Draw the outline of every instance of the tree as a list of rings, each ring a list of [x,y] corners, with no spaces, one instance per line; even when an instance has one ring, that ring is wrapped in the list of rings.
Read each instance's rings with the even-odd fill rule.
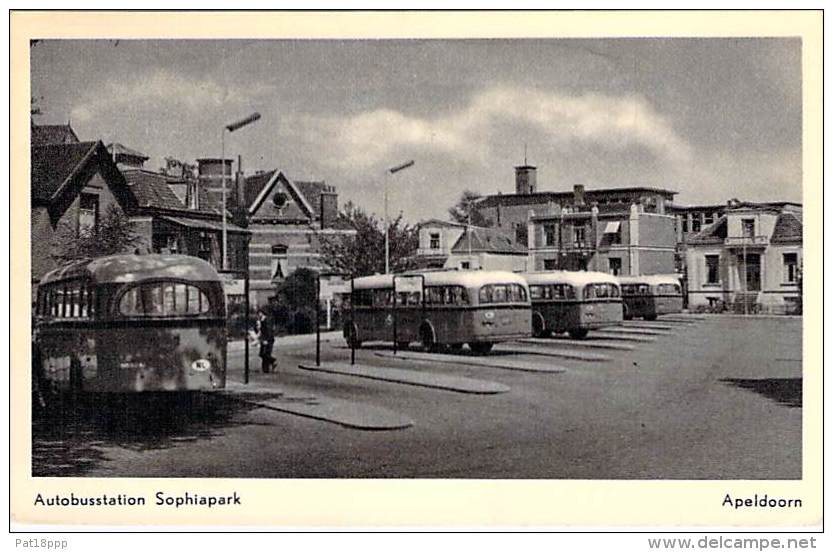
[[[99,221],[97,225],[82,229],[76,235],[74,223],[63,223],[56,234],[52,257],[59,262],[66,262],[86,258],[92,258],[130,252],[144,241],[135,233],[134,224],[116,205],[110,205],[105,214]]]
[[[384,222],[348,201],[339,215],[339,224],[354,229],[356,235],[335,235],[319,234],[323,264],[331,269],[343,274],[359,276],[385,272],[385,245]],[[391,272],[398,272],[412,268],[412,258],[418,246],[418,232],[416,228],[405,223],[400,213],[390,224],[389,254]]]
[[[273,321],[288,332],[293,334],[308,333],[314,330],[315,310],[317,303],[317,272],[304,268],[298,268],[276,286],[276,294],[271,304]]]
[[[460,198],[455,205],[448,209],[449,216],[454,221],[463,224],[470,224],[474,226],[487,227],[493,226],[493,221],[483,216],[480,211],[476,208],[476,202],[484,196],[471,190],[466,189],[462,193]],[[471,215],[471,219],[469,221],[469,215]]]

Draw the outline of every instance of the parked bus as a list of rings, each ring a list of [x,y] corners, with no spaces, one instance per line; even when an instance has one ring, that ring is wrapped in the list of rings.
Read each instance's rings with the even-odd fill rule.
[[[589,330],[620,324],[622,320],[622,302],[619,285],[615,277],[601,272],[548,271],[523,274],[529,286],[532,304],[532,322],[533,334],[538,337],[545,337],[555,333],[567,332],[572,337],[578,339],[585,338]]]
[[[398,346],[404,348],[414,341],[421,342],[425,350],[438,350],[447,346],[453,350],[459,350],[466,342],[472,351],[478,354],[489,353],[494,343],[531,336],[529,294],[527,284],[521,276],[508,271],[472,271],[448,271],[408,273],[409,276],[420,275],[424,278],[424,298],[418,292],[398,293],[396,309],[396,340]],[[352,322],[348,319],[345,324],[344,335],[349,344],[358,347],[365,341],[394,341],[393,275],[375,275],[354,279],[352,297],[348,297],[353,310]]]
[[[680,281],[675,275],[652,275],[650,276],[627,276],[619,277],[623,300],[623,317],[627,320],[634,318],[641,317],[647,320],[654,320],[660,315],[682,312],[683,300]]]
[[[118,393],[165,391],[214,391],[225,387],[227,346],[225,297],[220,277],[210,264],[198,258],[179,255],[118,255],[74,262],[48,273],[39,284],[34,312],[33,345],[33,377],[36,392],[51,394],[64,391]]]

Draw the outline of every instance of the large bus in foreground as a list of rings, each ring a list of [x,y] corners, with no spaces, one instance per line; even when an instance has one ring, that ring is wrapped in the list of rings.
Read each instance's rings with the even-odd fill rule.
[[[602,272],[576,271],[546,271],[525,273],[524,276],[529,286],[532,305],[532,322],[533,334],[537,337],[545,337],[553,334],[566,332],[572,337],[578,339],[585,338],[589,330],[622,324],[622,302],[619,285],[615,277]]]
[[[640,317],[646,320],[655,320],[659,315],[678,313],[682,312],[683,302],[682,291],[679,278],[673,275],[651,275],[649,276],[623,276],[618,278],[622,289],[623,305],[623,317],[627,320]]]
[[[63,391],[118,393],[193,391],[214,391],[225,387],[227,345],[225,296],[220,276],[210,264],[198,258],[181,255],[118,255],[71,263],[47,274],[38,285],[33,324],[33,383],[37,392],[52,394]]]
[[[359,347],[365,341],[396,341],[399,347],[405,348],[412,342],[420,342],[426,350],[450,349],[459,351],[465,343],[476,354],[487,354],[495,343],[531,336],[529,291],[525,280],[519,275],[510,272],[476,270],[458,271],[447,271],[408,273],[396,277],[418,277],[422,279],[423,292],[401,292],[397,294],[394,312],[394,275],[378,275],[356,278],[352,283],[352,292],[345,297],[353,309],[344,326],[344,335],[349,345]]]

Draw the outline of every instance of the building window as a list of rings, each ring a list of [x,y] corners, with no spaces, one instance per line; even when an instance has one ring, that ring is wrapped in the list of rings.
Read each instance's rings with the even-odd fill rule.
[[[714,217],[713,213],[709,212],[704,215],[704,224],[709,225],[713,223],[714,221]]]
[[[526,224],[522,223],[517,223],[515,229],[515,239],[516,243],[524,245],[528,244],[527,243],[527,239],[528,233]]]
[[[548,224],[544,226],[545,242],[545,246],[555,246],[555,224]]]
[[[556,259],[545,259],[543,263],[543,266],[544,270],[556,270],[557,268],[556,263]]]
[[[681,216],[681,228],[683,233],[688,233],[689,229],[687,216],[683,216],[682,218]]]
[[[430,236],[430,249],[435,250],[439,250],[440,248],[440,234],[438,233],[431,233]]]
[[[460,264],[460,268],[464,270],[467,270],[471,268],[471,264],[470,261],[461,261]]]
[[[271,251],[272,255],[286,255],[288,250],[288,246],[284,244],[275,244],[271,246]]]
[[[706,255],[705,257],[707,277],[706,284],[720,284],[719,265],[719,255]]]
[[[699,214],[695,214],[693,218],[692,217],[691,231],[694,232],[699,232],[701,229],[701,222]]]
[[[153,236],[154,245],[153,246],[154,251],[158,253],[177,254],[179,253],[178,240],[176,234],[158,234]]]
[[[586,247],[586,234],[584,226],[573,226],[573,240],[576,247]]]
[[[81,193],[80,197],[79,218],[79,235],[93,233],[97,226],[97,222],[99,203],[98,196],[94,194]]]
[[[743,219],[742,224],[743,238],[754,238],[755,234],[755,219]]]
[[[621,275],[622,265],[622,258],[609,258],[609,273],[615,276]]]
[[[784,283],[794,284],[797,283],[798,275],[798,257],[797,253],[784,253],[783,255],[784,273]]]

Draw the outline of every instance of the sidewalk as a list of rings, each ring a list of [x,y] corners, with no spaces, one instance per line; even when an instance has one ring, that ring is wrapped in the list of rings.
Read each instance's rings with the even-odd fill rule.
[[[276,338],[275,343],[275,347],[300,346],[314,344],[316,339],[316,333],[311,334],[291,335],[281,336]],[[321,339],[322,343],[343,340],[343,335],[341,330],[321,332]],[[244,339],[238,339],[228,341],[228,351],[242,351],[244,348]],[[258,348],[257,342],[250,343],[250,347]]]

